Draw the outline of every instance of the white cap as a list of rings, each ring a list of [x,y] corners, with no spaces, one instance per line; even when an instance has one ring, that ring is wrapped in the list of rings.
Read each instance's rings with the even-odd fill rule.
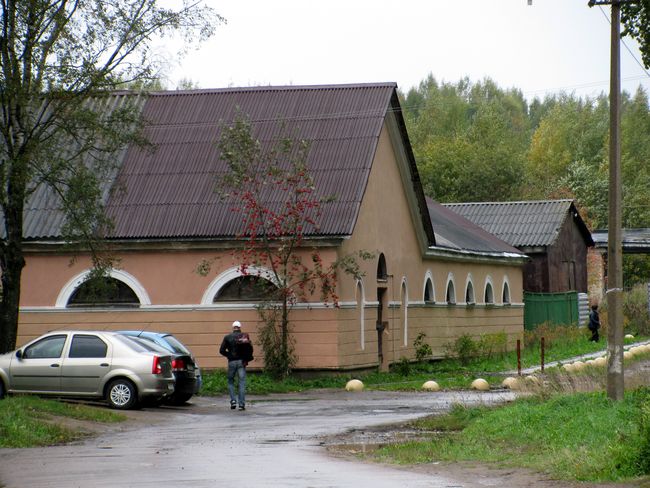
[[[239,321],[235,321],[232,323],[232,327],[235,328],[241,328],[241,323]]]

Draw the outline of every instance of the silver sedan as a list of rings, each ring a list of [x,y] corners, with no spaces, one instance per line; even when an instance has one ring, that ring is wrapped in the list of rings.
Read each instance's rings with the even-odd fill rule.
[[[135,408],[144,400],[158,400],[172,394],[174,390],[174,377],[172,371],[172,355],[153,352],[127,337],[109,331],[54,331],[39,337],[13,352],[0,355],[0,399],[7,393],[26,393],[67,397],[105,399],[112,408],[121,409]]]

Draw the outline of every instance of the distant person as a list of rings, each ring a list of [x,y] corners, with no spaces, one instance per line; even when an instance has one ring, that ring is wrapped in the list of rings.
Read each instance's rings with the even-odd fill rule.
[[[228,359],[227,381],[230,398],[230,407],[233,411],[238,405],[240,410],[245,410],[246,376],[246,367],[249,361],[253,361],[253,347],[248,334],[241,332],[242,324],[238,321],[234,321],[232,325],[233,332],[226,335],[222,341],[219,352]],[[235,376],[238,376],[238,393],[237,398],[235,395]]]
[[[598,306],[594,304],[591,307],[591,311],[589,316],[589,320],[588,327],[592,334],[590,341],[599,342],[599,333],[600,323],[598,311]]]

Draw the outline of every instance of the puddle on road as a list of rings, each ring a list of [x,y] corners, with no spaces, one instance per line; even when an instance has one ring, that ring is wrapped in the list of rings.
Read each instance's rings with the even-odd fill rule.
[[[411,429],[398,429],[394,430],[355,430],[339,435],[326,438],[319,444],[325,447],[328,451],[336,455],[362,455],[373,452],[385,446],[397,444],[412,441],[422,441],[429,440],[434,436],[442,434],[440,432],[432,431],[426,431]]]

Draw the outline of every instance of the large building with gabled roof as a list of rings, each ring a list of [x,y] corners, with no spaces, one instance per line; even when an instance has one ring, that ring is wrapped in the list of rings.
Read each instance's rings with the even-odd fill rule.
[[[52,194],[36,192],[26,215],[25,246],[27,257],[24,271],[18,337],[20,344],[48,330],[71,327],[94,329],[148,329],[172,332],[191,348],[203,368],[224,367],[225,359],[218,356],[218,345],[234,319],[242,322],[255,341],[259,320],[253,296],[237,295],[235,285],[243,276],[233,254],[244,224],[215,193],[215,180],[227,170],[217,147],[221,129],[239,113],[247,115],[261,144],[271,144],[279,137],[281,129],[311,143],[308,164],[318,194],[337,196],[323,205],[320,224],[308,232],[305,253],[316,245],[326,263],[359,250],[373,251],[375,258],[360,263],[365,276],[359,280],[343,275],[338,281],[339,308],[314,300],[296,304],[291,315],[299,369],[338,370],[379,367],[416,355],[413,342],[421,332],[437,358],[445,354],[446,346],[462,335],[505,334],[511,346],[523,333],[523,275],[524,253],[424,196],[394,83],[238,88],[148,93],[140,99],[149,147],[129,146],[117,155],[117,170],[105,183],[105,206],[115,225],[107,234],[120,265],[110,273],[117,290],[111,302],[97,303],[84,299],[83,286],[92,264],[88,255],[72,255],[61,239],[62,215]],[[215,261],[209,276],[196,274],[197,265],[208,258]],[[252,368],[264,365],[259,346]]]

